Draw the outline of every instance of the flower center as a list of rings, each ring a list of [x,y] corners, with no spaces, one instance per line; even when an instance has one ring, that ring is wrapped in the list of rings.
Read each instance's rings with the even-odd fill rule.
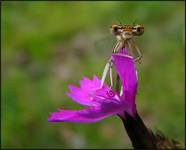
[[[110,97],[114,97],[115,95],[115,93],[110,90],[108,92],[107,90],[107,95]]]

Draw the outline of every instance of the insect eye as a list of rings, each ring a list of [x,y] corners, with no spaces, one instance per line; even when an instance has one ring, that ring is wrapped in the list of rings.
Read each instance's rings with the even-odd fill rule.
[[[114,27],[113,29],[115,33],[116,32],[118,31],[118,27]]]
[[[138,26],[136,29],[137,32],[140,32],[141,30],[140,26],[139,28]]]

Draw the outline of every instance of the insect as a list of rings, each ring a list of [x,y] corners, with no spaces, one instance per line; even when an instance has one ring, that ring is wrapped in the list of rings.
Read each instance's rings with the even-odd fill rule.
[[[133,39],[134,37],[143,35],[144,31],[144,26],[142,25],[136,24],[138,25],[119,25],[113,24],[110,28],[111,33],[116,37],[117,41],[117,42],[112,51],[112,53],[118,53],[121,48],[126,48],[128,51],[129,55],[134,56],[134,52],[137,52],[137,57],[135,58],[134,59],[135,62],[140,61],[142,57],[142,54],[138,47],[135,43],[134,39]],[[110,76],[110,87],[114,86],[113,85],[112,76],[112,63],[110,58],[104,69],[101,82],[102,80],[101,87],[104,83],[105,79],[108,72],[109,70]]]
[[[144,29],[143,25],[114,25],[116,24],[112,25],[110,29],[112,34],[116,37],[117,41],[117,43],[113,49],[112,53],[116,53],[122,48],[126,48],[128,50],[130,55],[134,55],[132,54],[132,50],[136,50],[138,56],[134,59],[135,61],[135,62],[140,60],[142,58],[142,54],[137,46],[134,41],[133,37],[138,36],[139,36],[143,35],[144,31]]]

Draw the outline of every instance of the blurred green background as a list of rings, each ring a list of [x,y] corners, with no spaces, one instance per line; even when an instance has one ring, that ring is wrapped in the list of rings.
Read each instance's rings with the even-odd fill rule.
[[[167,136],[179,140],[183,145],[185,140],[184,99],[184,59],[185,37],[184,2],[78,2],[47,2],[2,2],[1,11],[1,50],[1,115],[1,148],[132,148],[131,144],[121,121],[118,117],[111,117],[96,123],[90,124],[58,123],[47,123],[49,112],[53,112],[62,107],[68,109],[73,109],[82,108],[65,95],[68,90],[67,86],[71,83],[77,85],[80,79],[84,76],[92,78],[94,74],[101,78],[103,69],[114,45],[115,39],[110,33],[109,28],[113,23],[118,24],[120,20],[124,24],[132,24],[136,19],[136,23],[144,24],[145,32],[143,36],[137,38],[136,42],[143,53],[142,65],[138,65],[139,84],[137,98],[137,103],[138,111],[148,126],[155,131],[159,129]]]

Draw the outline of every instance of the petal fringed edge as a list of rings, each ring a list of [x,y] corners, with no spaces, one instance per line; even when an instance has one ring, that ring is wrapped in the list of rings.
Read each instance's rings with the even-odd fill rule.
[[[88,106],[92,105],[92,100],[90,96],[89,98],[89,93],[87,92],[85,92],[81,89],[73,85],[69,85],[68,87],[70,90],[70,92],[66,94],[68,96],[74,100],[76,102],[82,105]]]

